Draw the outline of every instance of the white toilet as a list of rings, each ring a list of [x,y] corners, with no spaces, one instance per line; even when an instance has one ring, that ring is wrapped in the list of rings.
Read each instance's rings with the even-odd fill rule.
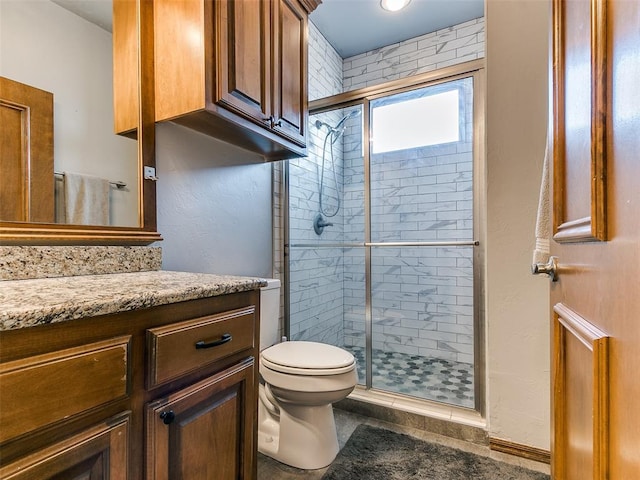
[[[332,408],[332,403],[343,399],[354,389],[357,382],[356,362],[352,354],[338,347],[314,342],[291,341],[274,344],[278,338],[279,280],[269,280],[269,285],[261,290],[261,350],[259,370],[263,381],[259,389],[258,412],[258,451],[283,463],[300,469],[317,469],[327,466],[333,461],[339,450]]]

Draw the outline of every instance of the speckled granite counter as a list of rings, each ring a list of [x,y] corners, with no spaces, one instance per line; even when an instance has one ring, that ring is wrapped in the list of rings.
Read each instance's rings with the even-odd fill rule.
[[[266,285],[266,281],[259,278],[228,276],[168,271],[151,271],[145,272],[108,274],[22,280],[0,281],[0,331],[23,328],[87,317],[128,311],[172,303],[256,289]]]

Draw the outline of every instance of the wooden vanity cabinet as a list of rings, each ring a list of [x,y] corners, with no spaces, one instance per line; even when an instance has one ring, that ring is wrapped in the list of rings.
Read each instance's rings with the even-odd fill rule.
[[[150,404],[146,408],[146,418],[148,433],[148,443],[151,447],[147,459],[147,479],[162,480],[176,479],[189,480],[214,479],[252,479],[255,461],[253,429],[256,423],[253,410],[245,405],[254,405],[257,401],[252,387],[255,370],[253,358],[243,362]]]
[[[0,332],[0,478],[7,479],[161,479],[235,480],[256,479],[257,359],[259,339],[259,294],[257,290],[42,326]]]
[[[191,0],[154,0],[155,74],[156,121],[170,120],[263,155],[269,161],[306,155],[307,83],[307,30],[308,14],[320,3],[315,0]]]

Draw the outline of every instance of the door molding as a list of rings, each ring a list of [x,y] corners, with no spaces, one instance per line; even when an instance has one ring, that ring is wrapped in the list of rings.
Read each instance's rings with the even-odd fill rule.
[[[588,2],[569,2],[565,0],[553,0],[553,115],[554,133],[553,216],[554,238],[557,242],[602,241],[607,240],[606,195],[606,152],[607,68],[606,57],[607,43],[606,20],[606,0],[592,0]],[[568,171],[571,164],[578,165],[590,173],[589,177],[590,185],[579,185],[589,191],[587,199],[579,203],[589,203],[568,208],[568,198],[572,197],[566,177],[574,172]],[[585,73],[589,74],[590,93],[580,88],[565,88],[566,84],[580,76],[580,83],[588,84],[582,79]],[[589,45],[588,58],[590,63],[588,72],[583,72],[584,60],[581,56],[582,50],[574,47],[577,42]],[[581,27],[585,24],[589,26],[588,32],[583,32]],[[586,176],[580,176],[580,182],[587,183]],[[584,103],[589,103],[588,114],[585,110]]]
[[[569,421],[582,413],[592,418],[590,435],[592,439],[593,480],[604,480],[608,478],[609,412],[609,337],[602,331],[562,303],[558,303],[554,307],[552,382],[553,387],[552,406],[553,418],[552,471],[554,480],[563,480],[568,478],[567,473],[572,458],[580,459],[579,453],[574,455],[570,449],[577,450],[585,445],[568,444],[569,437],[575,442],[578,436],[569,431]],[[573,386],[580,392],[591,391],[591,399],[577,398]],[[582,411],[574,404],[587,402],[586,412]]]

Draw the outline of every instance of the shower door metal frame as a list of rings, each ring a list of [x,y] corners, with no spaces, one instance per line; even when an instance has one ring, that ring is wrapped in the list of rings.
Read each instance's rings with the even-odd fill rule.
[[[365,389],[378,390],[373,386],[372,363],[373,321],[371,287],[371,251],[373,247],[414,247],[473,246],[473,289],[474,313],[473,317],[474,357],[474,410],[485,418],[485,333],[484,310],[484,248],[486,237],[484,226],[484,213],[486,209],[485,184],[484,140],[485,132],[484,93],[485,87],[484,58],[415,76],[324,98],[309,103],[309,115],[356,106],[362,106],[363,131],[364,193],[364,242],[326,243],[321,244],[307,243],[290,244],[289,231],[289,163],[285,161],[284,176],[284,255],[284,291],[285,335],[289,337],[290,314],[289,310],[290,290],[289,248],[328,248],[363,247],[365,255]],[[371,235],[370,100],[445,83],[465,78],[473,78],[473,240],[468,241],[434,242],[371,242]],[[470,410],[453,404],[444,404],[455,409]],[[420,398],[422,402],[443,403]]]

